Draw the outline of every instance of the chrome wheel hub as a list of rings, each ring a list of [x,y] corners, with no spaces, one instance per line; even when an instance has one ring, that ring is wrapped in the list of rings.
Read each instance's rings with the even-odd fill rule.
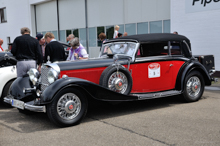
[[[110,77],[108,81],[108,87],[109,89],[114,91],[117,92],[121,93],[123,94],[126,90],[128,86],[128,82],[127,78],[124,73],[120,72],[114,72]]]
[[[201,83],[199,78],[195,76],[191,77],[187,82],[187,91],[188,95],[194,98],[195,97],[198,95],[201,89]]]
[[[79,113],[81,109],[81,102],[78,96],[72,93],[67,93],[65,94],[58,100],[57,105],[57,112],[59,116],[63,119],[68,120],[74,119]]]

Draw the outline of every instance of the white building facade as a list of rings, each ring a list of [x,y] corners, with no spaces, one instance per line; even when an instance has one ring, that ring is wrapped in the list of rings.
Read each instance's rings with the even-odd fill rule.
[[[20,28],[25,27],[29,27],[31,30],[31,34],[34,38],[38,32],[44,34],[47,32],[51,32],[55,35],[56,39],[65,42],[67,36],[71,33],[80,38],[80,42],[86,47],[89,53],[90,57],[98,57],[100,43],[98,39],[98,34],[104,32],[109,40],[112,38],[115,24],[120,26],[119,32],[122,33],[126,32],[130,35],[148,33],[168,33],[176,31],[183,35],[187,36],[191,41],[193,53],[195,55],[215,54],[215,65],[217,70],[220,70],[220,63],[218,47],[220,42],[216,40],[220,30],[218,23],[220,19],[217,18],[220,12],[220,2],[213,2],[218,0],[190,0],[110,0],[33,0],[0,0],[0,17],[5,19],[0,22],[0,36],[4,41],[3,47],[4,49],[8,47],[8,43],[12,43],[15,38],[20,34]],[[5,12],[4,15],[1,15],[1,10]]]

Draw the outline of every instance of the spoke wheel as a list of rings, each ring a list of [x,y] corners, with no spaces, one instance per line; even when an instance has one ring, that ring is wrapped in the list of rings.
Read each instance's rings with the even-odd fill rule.
[[[127,89],[128,85],[128,80],[125,74],[121,72],[114,72],[114,73],[110,75],[108,82],[108,88],[113,91],[123,94],[124,94]]]
[[[187,102],[192,102],[197,101],[202,97],[204,90],[204,83],[205,85],[203,77],[200,72],[196,71],[193,71],[191,72],[186,76],[184,84],[184,90],[182,95]]]
[[[54,96],[53,101],[49,104],[47,106],[47,114],[50,120],[57,125],[61,127],[72,126],[80,123],[81,121],[85,116],[87,112],[88,102],[86,97],[82,90],[80,90],[73,88],[69,87],[71,88],[66,88],[62,90],[57,94]]]
[[[81,107],[81,102],[78,96],[72,93],[68,93],[64,94],[58,101],[57,106],[57,112],[60,117],[65,120],[69,120],[73,119],[80,113]]]
[[[102,74],[100,78],[99,84],[104,87],[115,92],[116,92],[127,95],[129,94],[132,88],[132,78],[130,73],[127,69],[120,65],[118,66],[110,66],[105,69]]]
[[[187,86],[186,84],[187,89],[186,87],[187,94],[193,98],[196,98],[199,93],[201,89],[201,83],[199,78],[195,76],[191,77],[187,82]]]

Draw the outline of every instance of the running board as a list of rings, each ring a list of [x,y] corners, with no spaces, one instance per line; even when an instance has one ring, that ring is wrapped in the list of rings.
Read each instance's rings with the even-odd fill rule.
[[[136,96],[138,97],[138,100],[149,99],[159,98],[164,97],[177,95],[181,94],[181,91],[174,90],[170,90],[168,91],[158,92],[152,93],[138,94],[131,94],[129,95]]]

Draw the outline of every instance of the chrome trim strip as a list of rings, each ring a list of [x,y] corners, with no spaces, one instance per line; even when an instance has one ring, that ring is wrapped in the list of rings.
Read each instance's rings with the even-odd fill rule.
[[[12,103],[12,99],[7,97],[5,97],[3,98],[5,103],[7,103],[11,105]]]
[[[46,106],[38,106],[26,103],[24,103],[24,109],[25,109],[35,112],[42,112],[46,113]],[[12,105],[12,98],[5,97],[4,100],[4,102],[9,104]]]
[[[46,106],[37,106],[25,103],[24,106],[24,108],[30,110],[31,111],[38,112],[42,112],[46,113]]]

